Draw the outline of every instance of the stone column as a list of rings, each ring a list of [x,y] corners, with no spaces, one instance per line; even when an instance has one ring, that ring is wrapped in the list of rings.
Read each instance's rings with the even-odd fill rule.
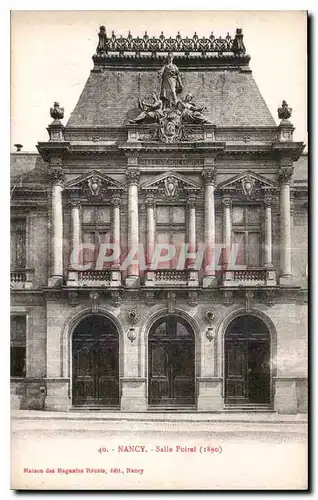
[[[52,272],[48,285],[52,287],[63,283],[63,206],[62,202],[63,180],[62,170],[61,168],[57,170],[51,171],[51,178],[53,179],[52,194],[51,222],[52,232]]]
[[[153,258],[153,254],[155,247],[155,218],[154,214],[155,206],[155,201],[153,193],[149,193],[146,197],[145,203],[147,208],[147,219],[146,252],[146,264],[147,268],[146,275],[146,280],[145,282],[146,286],[154,286],[155,282],[155,271],[151,269],[151,263]]]
[[[77,265],[81,263],[80,254],[81,237],[80,214],[80,203],[77,199],[71,202],[71,207],[72,229],[72,250],[74,255],[74,259]]]
[[[264,202],[265,206],[265,243],[264,260],[264,264],[266,268],[272,268],[272,215],[271,211],[272,197],[270,194],[265,194]]]
[[[290,284],[292,278],[291,257],[291,224],[290,201],[290,184],[293,172],[293,168],[290,166],[288,167],[282,167],[279,174],[280,188],[280,284]]]
[[[81,236],[80,213],[80,204],[79,200],[70,200],[71,212],[72,234],[72,244],[70,264],[70,268],[68,272],[68,276],[67,283],[68,286],[76,286],[77,284],[79,267],[81,263],[80,247],[81,243]]]
[[[232,232],[231,209],[232,204],[231,199],[228,195],[224,195],[222,199],[223,207],[223,261],[222,259],[223,267],[223,285],[229,284],[230,286],[233,276],[233,272],[227,268],[230,267],[234,264],[230,262],[231,252]]]
[[[202,174],[204,181],[205,190],[204,195],[204,243],[205,247],[204,260],[204,268],[203,287],[217,286],[216,273],[216,267],[218,264],[215,260],[216,253],[215,252],[215,205],[214,201],[215,179],[215,168],[210,168],[203,170]]]
[[[112,197],[111,202],[113,207],[112,222],[112,241],[111,241],[114,246],[113,253],[114,251],[114,259],[111,266],[111,286],[119,286],[121,283],[120,260],[121,248],[120,242],[121,238],[120,233],[120,208],[121,200],[120,193],[115,193]]]
[[[273,268],[272,259],[272,209],[273,197],[271,193],[265,193],[264,201],[265,209],[265,237],[264,260],[264,266],[266,269],[266,284],[271,285],[276,285],[276,273]]]
[[[128,187],[128,254],[133,262],[128,267],[127,272],[126,285],[131,287],[139,285],[139,264],[137,261],[139,258],[139,225],[138,202],[138,193],[140,174],[139,170],[136,168],[128,169],[127,173]]]
[[[189,254],[196,254],[196,199],[195,195],[190,193],[187,201],[188,207],[188,243],[189,241],[188,250]],[[198,286],[198,270],[196,270],[196,258],[191,257],[187,259],[188,263],[187,265],[188,273],[188,286]]]

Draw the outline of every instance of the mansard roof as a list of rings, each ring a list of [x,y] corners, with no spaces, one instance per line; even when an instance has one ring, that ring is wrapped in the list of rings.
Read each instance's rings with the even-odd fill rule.
[[[164,65],[167,51],[174,53],[174,62],[179,69],[181,75],[183,90],[182,97],[191,92],[195,104],[206,107],[205,115],[210,122],[219,127],[276,127],[275,122],[260,92],[249,67],[250,58],[246,53],[241,30],[237,30],[235,37],[215,38],[213,34],[208,38],[199,38],[196,34],[192,39],[184,38],[179,35],[175,38],[149,38],[147,34],[142,38],[107,36],[105,28],[101,27],[96,54],[93,56],[94,66],[66,127],[122,127],[135,117],[139,99],[149,100],[151,93],[159,91],[160,83],[158,72]]]

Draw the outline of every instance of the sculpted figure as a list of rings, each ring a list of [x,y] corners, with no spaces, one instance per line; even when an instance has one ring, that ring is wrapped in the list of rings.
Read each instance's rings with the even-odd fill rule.
[[[201,113],[207,108],[203,107],[197,107],[192,101],[193,98],[191,94],[187,94],[184,100],[178,102],[178,108],[182,114],[182,120],[187,123],[195,124],[212,123]]]
[[[156,93],[152,93],[153,101],[152,103],[148,103],[139,99],[138,103],[139,107],[142,111],[135,119],[128,121],[131,123],[139,123],[143,122],[150,123],[158,122],[163,115],[162,110],[162,101],[158,97]]]
[[[167,61],[165,65],[159,72],[161,79],[161,84],[160,97],[162,101],[165,108],[171,108],[176,106],[178,101],[177,94],[181,93],[183,88],[179,71],[177,67],[173,62],[173,54],[169,53],[167,57]]]

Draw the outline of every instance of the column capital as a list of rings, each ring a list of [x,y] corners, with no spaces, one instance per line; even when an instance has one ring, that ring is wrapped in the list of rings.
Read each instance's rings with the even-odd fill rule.
[[[139,169],[135,168],[131,169],[128,169],[126,172],[126,176],[129,184],[136,184],[138,187],[139,185],[140,177],[140,173]]]
[[[273,203],[274,197],[273,193],[271,192],[265,192],[264,195],[264,203],[266,207],[271,207]]]
[[[155,204],[155,198],[154,194],[149,192],[149,193],[146,194],[145,200],[145,204],[147,207],[154,208]]]
[[[278,175],[280,184],[282,185],[285,184],[290,184],[294,170],[295,169],[291,166],[285,166],[281,167]]]
[[[112,195],[111,200],[111,204],[115,207],[119,207],[121,204],[121,194],[118,192],[114,192]]]
[[[80,200],[78,199],[72,199],[72,197],[69,201],[69,204],[71,208],[80,208],[81,204]]]
[[[52,184],[59,185],[62,187],[64,187],[64,173],[62,167],[51,167],[48,172],[49,176],[50,179]]]
[[[201,174],[203,178],[205,186],[206,185],[214,185],[215,183],[216,170],[214,167],[210,167],[204,169]]]
[[[195,207],[197,199],[195,194],[194,194],[190,192],[188,195],[187,201],[187,205],[191,208]]]
[[[232,204],[232,200],[230,196],[226,194],[225,193],[222,197],[222,203],[225,208],[231,208]]]

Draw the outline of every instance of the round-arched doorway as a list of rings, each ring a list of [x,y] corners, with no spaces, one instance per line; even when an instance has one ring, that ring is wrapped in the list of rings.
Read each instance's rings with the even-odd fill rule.
[[[190,325],[183,319],[175,315],[169,315],[156,321],[151,327],[148,338],[148,399],[149,405],[165,407],[178,407],[193,406],[195,403],[195,338],[194,333]]]
[[[89,407],[117,407],[119,404],[119,337],[118,332],[113,322],[109,319],[102,315],[90,315],[82,320],[75,328],[72,337],[72,402],[73,406]]]
[[[263,405],[268,406],[271,401],[271,368],[270,364],[271,352],[271,340],[269,330],[262,320],[252,315],[243,315],[233,320],[229,325],[226,331],[224,341],[224,357],[225,405],[235,405],[239,406],[243,405],[258,406]]]

